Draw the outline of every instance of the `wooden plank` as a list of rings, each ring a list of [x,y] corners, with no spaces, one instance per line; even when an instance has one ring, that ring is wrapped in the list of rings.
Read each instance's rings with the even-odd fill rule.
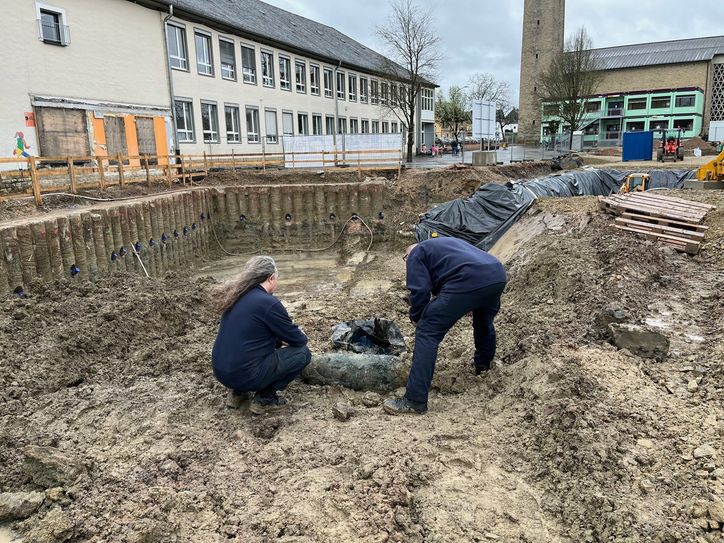
[[[697,223],[703,221],[703,217],[697,214],[687,213],[679,211],[663,209],[657,206],[639,204],[628,201],[615,201],[607,202],[619,209],[623,209],[637,211],[647,214],[651,214],[675,219],[676,220],[692,221]]]
[[[650,231],[673,235],[678,237],[682,237],[696,241],[701,241],[704,239],[705,233],[682,229],[674,227],[643,222],[619,217],[615,221],[616,224],[630,225],[637,228],[646,229]]]
[[[38,206],[42,205],[42,199],[40,182],[37,173],[35,157],[30,155],[29,160],[30,171],[31,173],[32,187],[35,205]]]
[[[674,201],[665,200],[658,198],[649,198],[633,197],[629,199],[636,203],[642,203],[646,205],[652,205],[659,206],[666,209],[675,209],[694,213],[698,213],[703,216],[710,211],[710,209],[698,206],[694,206]]]
[[[622,217],[636,220],[647,221],[653,224],[659,224],[675,226],[680,226],[694,230],[704,232],[710,228],[708,226],[700,224],[693,224],[689,222],[678,221],[661,217],[656,217],[647,215],[643,215],[627,212],[623,212]]]
[[[663,234],[620,225],[613,225],[618,229],[641,234],[649,238],[648,239],[670,241],[679,244],[686,246],[685,251],[691,254],[697,254],[700,246],[700,243],[689,240]]]
[[[694,201],[677,197],[653,193],[654,192],[646,192],[642,193],[627,193],[630,195],[637,197],[641,197],[649,199],[663,200],[698,207],[709,209],[709,210],[716,209],[716,206],[709,204]]]

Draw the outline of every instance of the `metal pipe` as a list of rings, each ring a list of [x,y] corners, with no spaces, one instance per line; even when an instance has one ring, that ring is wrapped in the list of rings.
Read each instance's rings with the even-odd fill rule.
[[[339,69],[341,68],[342,60],[340,59],[337,66],[334,70],[334,79],[333,83],[335,106],[335,125],[333,128],[333,144],[335,148],[335,166],[337,157],[336,152],[336,135],[339,129],[339,118],[338,95],[337,74]]]
[[[175,95],[173,81],[172,69],[170,59],[168,41],[168,31],[167,33],[168,22],[173,16],[174,12],[174,8],[173,4],[169,4],[169,13],[163,20],[164,47],[166,58],[167,76],[169,87],[173,136],[174,148],[174,154],[179,155],[180,151],[177,139],[176,131],[177,123],[175,107]]]

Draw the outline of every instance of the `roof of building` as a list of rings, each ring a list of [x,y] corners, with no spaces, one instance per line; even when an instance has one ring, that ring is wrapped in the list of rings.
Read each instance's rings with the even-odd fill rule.
[[[709,61],[716,55],[724,54],[724,36],[697,38],[647,43],[618,46],[605,48],[593,49],[598,60],[601,69],[608,70],[670,64]]]
[[[343,66],[350,67],[378,74],[388,73],[389,59],[346,35],[331,27],[258,0],[152,0],[152,3],[166,6],[173,5],[175,14],[181,18],[196,17],[204,21],[213,23],[217,26],[233,29],[244,35],[262,42],[285,46],[294,52],[305,53],[314,57],[324,59],[336,65],[341,61]],[[408,73],[401,67],[393,63],[400,71],[400,75]]]

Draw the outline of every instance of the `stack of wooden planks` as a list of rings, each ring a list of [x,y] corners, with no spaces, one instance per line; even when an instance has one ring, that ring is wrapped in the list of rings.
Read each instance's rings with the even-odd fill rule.
[[[617,216],[615,220],[615,227],[623,230],[637,233],[669,245],[680,251],[692,254],[698,253],[708,227],[701,224],[708,212],[716,207],[675,197],[661,195],[654,192],[634,192],[625,194],[614,194],[607,197],[599,197],[599,204],[602,209]]]

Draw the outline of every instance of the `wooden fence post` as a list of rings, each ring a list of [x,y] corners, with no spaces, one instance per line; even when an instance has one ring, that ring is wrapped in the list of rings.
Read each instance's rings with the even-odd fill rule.
[[[117,155],[118,167],[119,183],[119,187],[122,191],[125,187],[125,184],[123,168],[123,163],[121,154],[120,153]]]
[[[167,163],[165,168],[166,172],[166,181],[167,187],[171,187],[172,183],[171,176],[171,157],[169,156],[167,160]]]
[[[144,164],[146,176],[147,185],[150,189],[151,185],[151,181],[149,167],[148,155],[144,155]]]
[[[71,156],[67,157],[67,162],[69,174],[70,186],[70,191],[73,195],[77,193],[77,186],[76,182],[74,166],[73,161]]]
[[[101,192],[105,191],[105,172],[104,159],[97,155],[96,160],[98,165],[99,179],[99,187]]]
[[[36,160],[34,156],[30,156],[28,159],[31,177],[33,194],[36,206],[42,205],[42,199],[41,188],[36,167]]]
[[[232,155],[232,171],[234,171],[236,170],[235,153],[233,148],[231,153]]]
[[[182,185],[186,186],[186,170],[187,172],[185,161],[182,155],[181,160],[181,177]]]
[[[208,169],[207,154],[205,150],[203,154],[204,163],[204,167],[205,175],[208,176]]]

